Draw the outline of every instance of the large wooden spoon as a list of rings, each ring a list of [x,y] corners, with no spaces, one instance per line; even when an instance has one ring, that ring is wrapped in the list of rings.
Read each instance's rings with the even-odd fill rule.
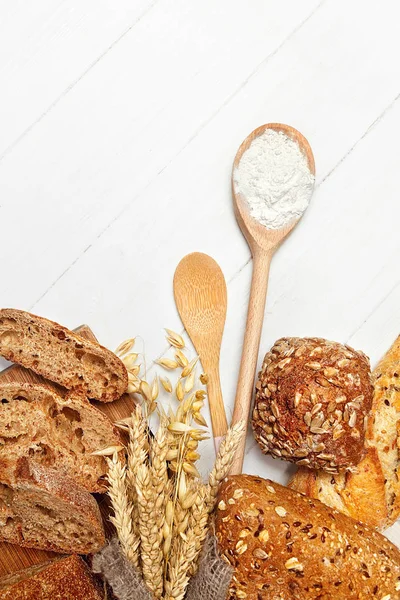
[[[208,383],[207,388],[214,440],[217,450],[221,437],[225,435],[228,427],[222,395],[220,382],[219,369],[220,349],[226,316],[227,302],[226,282],[219,266],[210,256],[202,253],[192,253],[183,258],[176,269],[174,277],[174,293],[176,304],[184,326],[194,345],[199,356],[204,370],[208,376]]]
[[[233,177],[232,184],[235,212],[238,223],[249,245],[253,258],[253,272],[246,327],[232,423],[232,425],[243,419],[248,422],[250,411],[262,328],[264,317],[270,262],[275,251],[294,228],[300,218],[294,220],[281,229],[268,229],[257,221],[251,216],[246,198],[236,192]],[[311,148],[304,136],[295,129],[287,125],[271,123],[260,127],[253,131],[244,141],[239,148],[234,161],[233,170],[238,166],[243,154],[249,147],[254,139],[264,133],[267,128],[282,132],[298,143],[300,148],[306,156],[311,173],[315,175],[315,163]],[[245,437],[242,442],[236,454],[234,462],[230,474],[239,474],[242,470],[245,447]]]

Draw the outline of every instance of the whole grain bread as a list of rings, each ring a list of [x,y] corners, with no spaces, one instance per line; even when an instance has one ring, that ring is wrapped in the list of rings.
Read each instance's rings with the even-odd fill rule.
[[[106,460],[100,456],[93,456],[92,452],[103,448],[120,445],[120,437],[108,417],[91,405],[85,396],[71,392],[64,398],[49,389],[37,384],[0,382],[0,473],[10,479],[15,471],[15,465],[20,458],[25,457],[44,466],[56,467],[60,474],[64,472],[89,491],[94,492],[104,491],[105,487],[104,477],[107,471]]]
[[[368,358],[362,353],[337,343],[318,338],[283,338],[278,340],[265,357],[256,387],[256,395],[252,423],[255,437],[263,452],[310,468],[319,468],[329,473],[333,473],[350,468],[359,463],[363,456],[366,421],[372,402],[372,388]]]
[[[122,361],[110,351],[96,343],[83,338],[55,322],[15,309],[0,309],[0,355],[9,360],[32,370],[38,374],[69,389],[80,389],[90,398],[108,402],[118,399],[126,391],[128,383],[127,371]]]
[[[20,459],[16,468],[16,473],[10,478],[0,475],[0,540],[22,546],[63,553],[89,554],[99,551],[105,544],[104,530],[98,506],[94,498],[83,488],[79,486],[71,479],[55,470],[36,464],[30,464],[27,459]]]
[[[43,564],[34,566],[4,578],[0,579],[0,600],[104,600],[105,596],[101,585],[93,576],[85,562],[79,556],[71,555]]]
[[[400,338],[399,336],[387,353],[374,370],[372,379],[374,388],[373,402],[365,442],[367,455],[353,473],[328,477],[320,471],[315,472],[299,468],[288,485],[293,489],[318,499],[350,516],[355,516],[368,525],[383,530],[393,524],[400,515],[400,488],[399,473],[400,457],[399,453],[400,439],[399,431],[400,427]]]
[[[253,600],[286,598],[302,600],[346,600],[359,599],[400,600],[400,551],[378,532],[317,501],[268,480],[246,475],[227,478],[220,489],[215,519],[215,529],[220,552],[226,561],[235,569],[228,600],[241,599]]]

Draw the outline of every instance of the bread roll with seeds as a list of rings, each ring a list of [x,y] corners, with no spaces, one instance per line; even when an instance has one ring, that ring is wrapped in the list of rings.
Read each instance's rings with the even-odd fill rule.
[[[317,498],[327,504],[351,516],[355,516],[365,523],[382,530],[392,525],[400,516],[400,479],[399,474],[400,458],[400,338],[399,336],[373,372],[374,397],[366,437],[366,456],[353,473],[346,473],[331,477],[320,471],[313,472],[308,469],[300,468],[290,483],[290,487],[311,497]]]
[[[372,403],[372,388],[369,361],[365,355],[341,344],[318,338],[283,338],[278,340],[265,357],[256,387],[256,395],[252,421],[255,437],[263,452],[311,468],[319,468],[331,474],[357,465],[363,457],[366,421]]]
[[[369,598],[379,600],[400,600],[400,551],[378,532],[320,503],[268,480],[246,475],[229,477],[222,485],[219,494],[215,520],[215,529],[220,553],[226,561],[235,568],[228,599],[266,600],[271,599],[321,600],[356,600]]]
[[[0,355],[8,360],[19,364],[68,389],[80,389],[89,398],[107,402],[120,398],[126,391],[128,384],[127,370],[121,360],[110,351],[98,344],[83,338],[55,322],[15,309],[0,309]]]

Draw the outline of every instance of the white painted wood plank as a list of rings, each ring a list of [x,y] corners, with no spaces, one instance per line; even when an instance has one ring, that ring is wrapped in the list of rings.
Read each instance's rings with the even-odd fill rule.
[[[399,221],[397,132],[400,124],[400,68],[398,63],[397,2],[386,0],[382,4],[326,0],[320,7],[316,2],[252,2],[188,3],[162,0],[82,78],[13,149],[0,164],[0,218],[2,225],[2,303],[34,308],[38,312],[72,326],[88,321],[104,343],[113,348],[122,338],[140,333],[145,339],[148,359],[163,351],[162,326],[180,327],[171,294],[173,269],[184,254],[195,249],[209,252],[219,261],[229,281],[229,308],[221,362],[222,380],[228,414],[232,410],[247,304],[251,267],[248,250],[236,226],[231,207],[229,174],[236,147],[251,129],[263,122],[277,120],[294,124],[308,136],[316,154],[319,187],[308,215],[274,258],[262,346],[262,353],[281,335],[319,335],[351,343],[365,350],[374,360],[385,351],[399,330],[398,305],[399,274],[396,259],[399,249],[396,225]],[[263,457],[249,437],[245,470],[286,482],[289,465]],[[28,123],[35,119],[24,98],[16,106]],[[41,56],[38,73],[42,78],[46,63]],[[38,109],[48,101],[37,95]],[[212,456],[212,445],[207,446],[206,457]]]
[[[111,49],[114,43],[129,32],[145,12],[152,7],[156,0],[120,0],[117,5],[110,0],[82,0],[78,1],[52,0],[43,0],[32,2],[24,0],[4,0],[0,7],[0,87],[1,91],[0,104],[2,114],[1,123],[0,158],[39,120],[83,77],[85,73]]]
[[[147,14],[127,36],[120,41],[10,154],[0,164],[0,194],[4,198],[1,217],[14,227],[18,226],[20,235],[29,240],[31,223],[35,220],[35,246],[27,248],[19,244],[11,233],[6,238],[13,264],[23,269],[30,262],[40,265],[30,288],[30,305],[69,267],[124,206],[128,206],[139,192],[155,177],[193,136],[204,120],[210,116],[210,104],[205,102],[208,97],[213,99],[212,109],[216,110],[255,65],[274,51],[298,24],[299,19],[318,4],[309,0],[300,9],[294,1],[283,3],[279,12],[272,12],[272,1],[264,20],[255,21],[253,14],[237,5],[234,22],[223,38],[218,34],[225,25],[229,1],[215,10],[212,2],[194,4],[190,10],[182,0],[176,13],[169,2],[160,19],[156,10]],[[201,101],[194,111],[186,92],[198,78],[201,82]],[[252,35],[249,44],[243,47],[236,44],[240,24]],[[63,230],[68,231],[68,244],[58,247],[56,256],[50,249],[60,240],[60,221]],[[209,63],[213,68],[213,76],[219,73],[219,81],[202,80],[202,62],[206,74]],[[18,304],[18,292],[16,288],[3,292],[8,304]],[[21,224],[17,205],[23,198],[25,219]],[[288,6],[292,8],[289,19],[286,13]],[[25,177],[19,178],[22,168]]]
[[[323,13],[324,6],[280,51],[247,85],[133,203],[120,220],[115,222],[68,273],[36,307],[45,312],[61,306],[67,315],[85,309],[94,321],[115,306],[115,290],[124,289],[124,301],[117,306],[120,313],[113,324],[101,324],[105,338],[119,334],[125,323],[124,314],[132,305],[145,306],[154,317],[149,323],[141,323],[146,339],[151,341],[154,331],[164,325],[174,309],[169,291],[174,267],[185,252],[195,249],[202,249],[211,253],[220,261],[229,280],[248,257],[248,251],[237,229],[230,205],[229,176],[231,161],[239,140],[236,131],[243,122],[247,122],[246,133],[252,126],[267,120],[265,106],[275,105],[272,119],[277,116],[277,104],[286,102],[285,112],[293,116],[282,120],[297,123],[302,119],[315,133],[310,138],[314,147],[323,147],[317,155],[322,161],[321,180],[346,154],[362,133],[396,94],[395,82],[389,81],[384,104],[381,95],[364,98],[363,80],[365,67],[361,66],[362,80],[343,92],[351,106],[347,114],[341,108],[343,127],[339,130],[335,119],[326,121],[326,109],[323,103],[318,103],[309,110],[309,87],[300,99],[302,80],[312,81],[321,70],[320,62],[338,61],[335,69],[330,70],[311,92],[338,87],[344,70],[352,60],[351,69],[363,59],[370,70],[371,77],[380,71],[380,59],[374,59],[377,50],[368,44],[354,50],[353,30],[350,24],[337,20],[332,30],[336,9],[330,4]],[[316,242],[326,241],[323,228],[327,219],[336,227],[342,218],[340,211],[342,206],[335,197],[322,206],[318,192],[309,216],[280,252],[281,260],[272,273],[272,285],[277,271],[281,287],[280,293],[286,301],[282,306],[282,318],[287,321],[286,310],[296,306],[299,313],[289,317],[303,333],[307,332],[300,314],[315,302],[322,304],[314,283],[319,279],[320,262],[316,260],[314,266],[310,259],[310,251],[315,257]],[[332,337],[342,338],[349,330],[341,319],[332,322]],[[314,48],[313,31],[318,33],[319,53],[314,63],[301,59]],[[333,41],[341,33],[342,44],[347,43],[348,53],[336,58]],[[102,264],[107,287],[98,298],[98,264]],[[80,281],[86,292],[84,301],[71,292],[72,281]],[[342,270],[332,257],[323,255],[332,274],[340,277]],[[297,269],[300,254],[307,270],[296,278],[292,274],[292,269]],[[284,64],[288,65],[283,83],[277,92],[274,86],[277,77],[281,81]],[[294,298],[287,295],[291,280],[295,280],[298,287]],[[336,301],[325,288],[324,304]],[[158,292],[165,289],[165,301],[160,308]],[[364,107],[361,119],[355,107],[362,102]],[[362,265],[358,277],[363,281],[366,266]],[[356,213],[360,206],[356,198],[351,200]],[[288,98],[294,98],[297,92],[296,102],[290,107]],[[289,58],[298,56],[302,58],[290,64]],[[337,101],[337,95],[330,105],[332,112]],[[372,29],[375,14],[370,14]],[[270,81],[272,90],[264,84]],[[268,300],[273,304],[279,297]],[[286,60],[279,59],[283,52]],[[135,238],[128,244],[131,234]]]

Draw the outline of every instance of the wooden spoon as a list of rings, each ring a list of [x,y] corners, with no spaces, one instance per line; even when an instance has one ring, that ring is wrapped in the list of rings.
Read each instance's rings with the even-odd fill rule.
[[[250,215],[249,206],[245,198],[235,191],[234,179],[232,175],[232,184],[235,212],[238,223],[249,245],[253,258],[253,273],[246,328],[245,334],[232,423],[232,425],[243,419],[248,422],[252,399],[254,382],[265,308],[270,262],[275,251],[294,228],[300,218],[294,220],[281,229],[268,229],[257,221]],[[241,145],[234,160],[233,170],[238,166],[243,154],[249,147],[254,139],[264,133],[267,128],[282,132],[298,143],[300,148],[306,156],[311,171],[315,176],[315,163],[311,148],[304,136],[295,129],[287,125],[273,123],[259,127],[248,136]],[[241,445],[238,450],[231,471],[231,475],[241,473],[243,464],[245,445],[244,436]]]
[[[228,427],[222,395],[220,382],[219,369],[220,349],[226,316],[227,304],[227,291],[224,276],[218,264],[208,255],[196,252],[188,255],[181,260],[175,272],[174,279],[174,294],[177,308],[185,328],[193,343],[200,358],[203,368],[209,379],[207,387],[215,446],[217,451],[221,437],[225,435]]]

